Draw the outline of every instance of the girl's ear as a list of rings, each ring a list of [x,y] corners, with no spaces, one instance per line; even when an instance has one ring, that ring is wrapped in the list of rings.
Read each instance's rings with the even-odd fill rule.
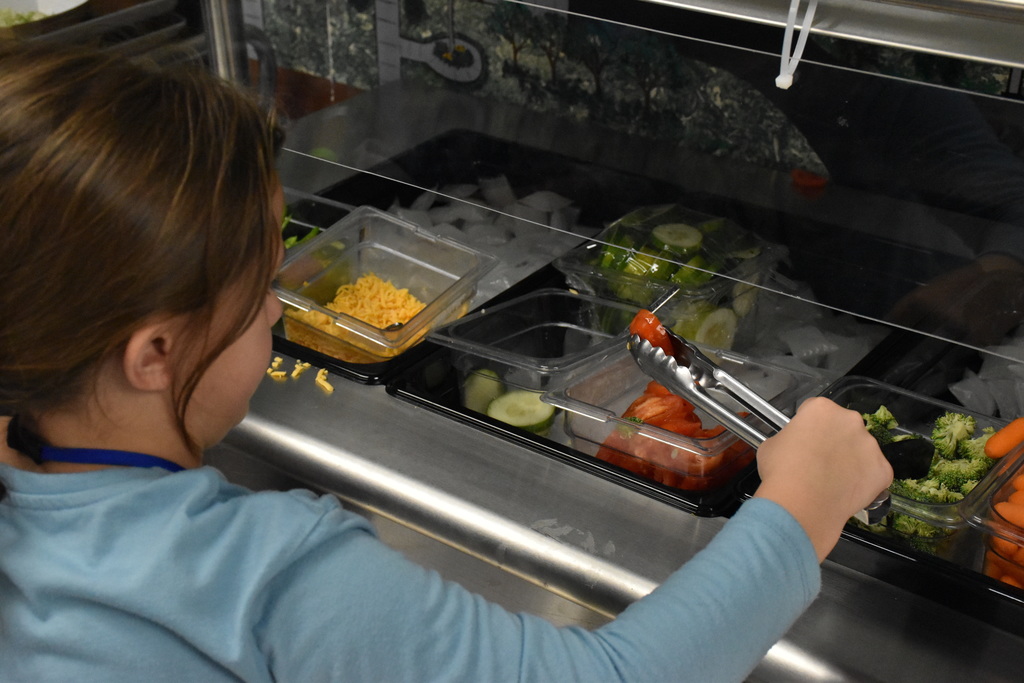
[[[169,321],[166,320],[152,323],[138,329],[132,334],[126,346],[122,360],[122,365],[126,380],[133,388],[143,391],[164,391],[173,385],[173,371],[171,354],[176,338],[176,327]]]

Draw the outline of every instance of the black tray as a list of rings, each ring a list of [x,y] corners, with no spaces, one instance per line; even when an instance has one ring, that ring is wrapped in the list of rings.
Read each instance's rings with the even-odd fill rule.
[[[729,485],[709,492],[690,492],[661,485],[555,441],[509,425],[462,406],[457,376],[453,368],[449,349],[427,342],[423,345],[431,347],[432,353],[404,371],[387,383],[387,391],[397,397],[427,408],[439,414],[474,426],[608,480],[699,516],[719,516],[731,514],[739,504],[734,491]]]
[[[276,331],[273,340],[273,350],[278,353],[286,354],[298,360],[305,361],[318,368],[324,368],[344,378],[358,383],[370,385],[383,384],[428,353],[421,343],[406,351],[396,358],[378,363],[361,364],[346,362],[324,354],[287,339]]]

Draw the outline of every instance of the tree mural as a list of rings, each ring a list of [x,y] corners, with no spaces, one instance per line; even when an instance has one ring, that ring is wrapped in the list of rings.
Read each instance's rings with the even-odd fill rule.
[[[472,89],[481,97],[582,120],[696,150],[771,166],[815,168],[816,157],[797,130],[762,96],[733,75],[675,52],[676,38],[599,20],[497,0],[263,0],[268,32],[278,49],[282,66],[310,71],[362,89],[377,87],[384,77],[379,63],[383,43],[391,50],[401,47],[388,77],[421,81],[433,87]],[[383,1],[400,6],[399,36],[382,36],[376,21],[377,5]],[[329,34],[322,18],[328,16]]]
[[[502,2],[495,6],[487,21],[487,28],[503,40],[508,43],[511,48],[512,57],[511,61],[514,68],[518,69],[520,53],[531,43],[531,37],[535,32],[533,16],[527,7],[516,3]]]
[[[548,63],[551,84],[555,84],[558,80],[558,64],[565,55],[568,32],[568,20],[564,15],[556,13],[545,13],[534,21],[531,41],[544,55]]]
[[[622,57],[619,61],[625,77],[625,81],[631,85],[631,89],[639,92],[642,102],[641,115],[648,116],[652,111],[652,101],[656,93],[668,91],[687,85],[678,64],[680,59],[670,40],[658,35],[642,32],[633,36],[622,50]]]
[[[569,23],[566,39],[566,55],[580,64],[592,77],[595,97],[600,98],[604,97],[603,76],[607,68],[619,58],[619,32],[612,25],[587,19],[576,19]]]

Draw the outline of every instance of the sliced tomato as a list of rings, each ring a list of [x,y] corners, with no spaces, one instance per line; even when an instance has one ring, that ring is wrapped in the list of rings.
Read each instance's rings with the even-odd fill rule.
[[[609,434],[596,454],[599,459],[665,485],[688,490],[705,490],[723,485],[754,459],[754,450],[743,442],[736,442],[717,455],[704,455],[635,433],[616,430]],[[721,425],[705,430],[692,402],[672,393],[657,381],[649,381],[641,395],[634,400],[622,415],[623,418],[634,418],[648,425],[666,430],[692,439],[706,439],[715,437],[727,431]]]
[[[701,429],[699,433],[697,438],[707,439],[716,437],[726,431],[724,426],[717,426],[710,429]]]
[[[656,381],[652,380],[647,385],[643,393],[645,394],[661,396],[670,395],[671,393],[668,389]]]
[[[646,423],[658,426],[667,419],[696,419],[693,406],[689,401],[680,397],[670,394],[662,396],[654,396],[645,394],[633,402],[622,416],[626,418],[637,418]]]
[[[698,417],[692,413],[687,417],[675,417],[665,420],[662,423],[654,425],[683,436],[700,438],[699,434],[701,431],[701,423]]]
[[[637,312],[629,327],[630,334],[635,334],[649,342],[654,347],[662,349],[667,355],[672,356],[674,352],[668,332],[657,317],[651,311],[644,309]]]
[[[664,397],[654,396],[643,394],[632,402],[623,413],[622,417],[627,419],[634,418],[647,423],[649,419],[656,416],[661,412],[667,409],[664,401]]]

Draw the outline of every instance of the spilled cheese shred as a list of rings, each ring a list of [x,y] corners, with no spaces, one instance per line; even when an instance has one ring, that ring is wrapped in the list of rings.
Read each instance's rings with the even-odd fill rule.
[[[287,373],[278,369],[283,361],[283,357],[275,357],[266,371],[267,375],[276,381],[284,381],[287,377]]]
[[[296,360],[295,365],[291,373],[291,379],[297,379],[307,370],[311,367],[310,363],[299,360]]]
[[[327,376],[328,372],[327,369],[320,369],[317,373],[315,381],[316,385],[327,394],[333,393],[334,389],[332,385],[327,380]]]

